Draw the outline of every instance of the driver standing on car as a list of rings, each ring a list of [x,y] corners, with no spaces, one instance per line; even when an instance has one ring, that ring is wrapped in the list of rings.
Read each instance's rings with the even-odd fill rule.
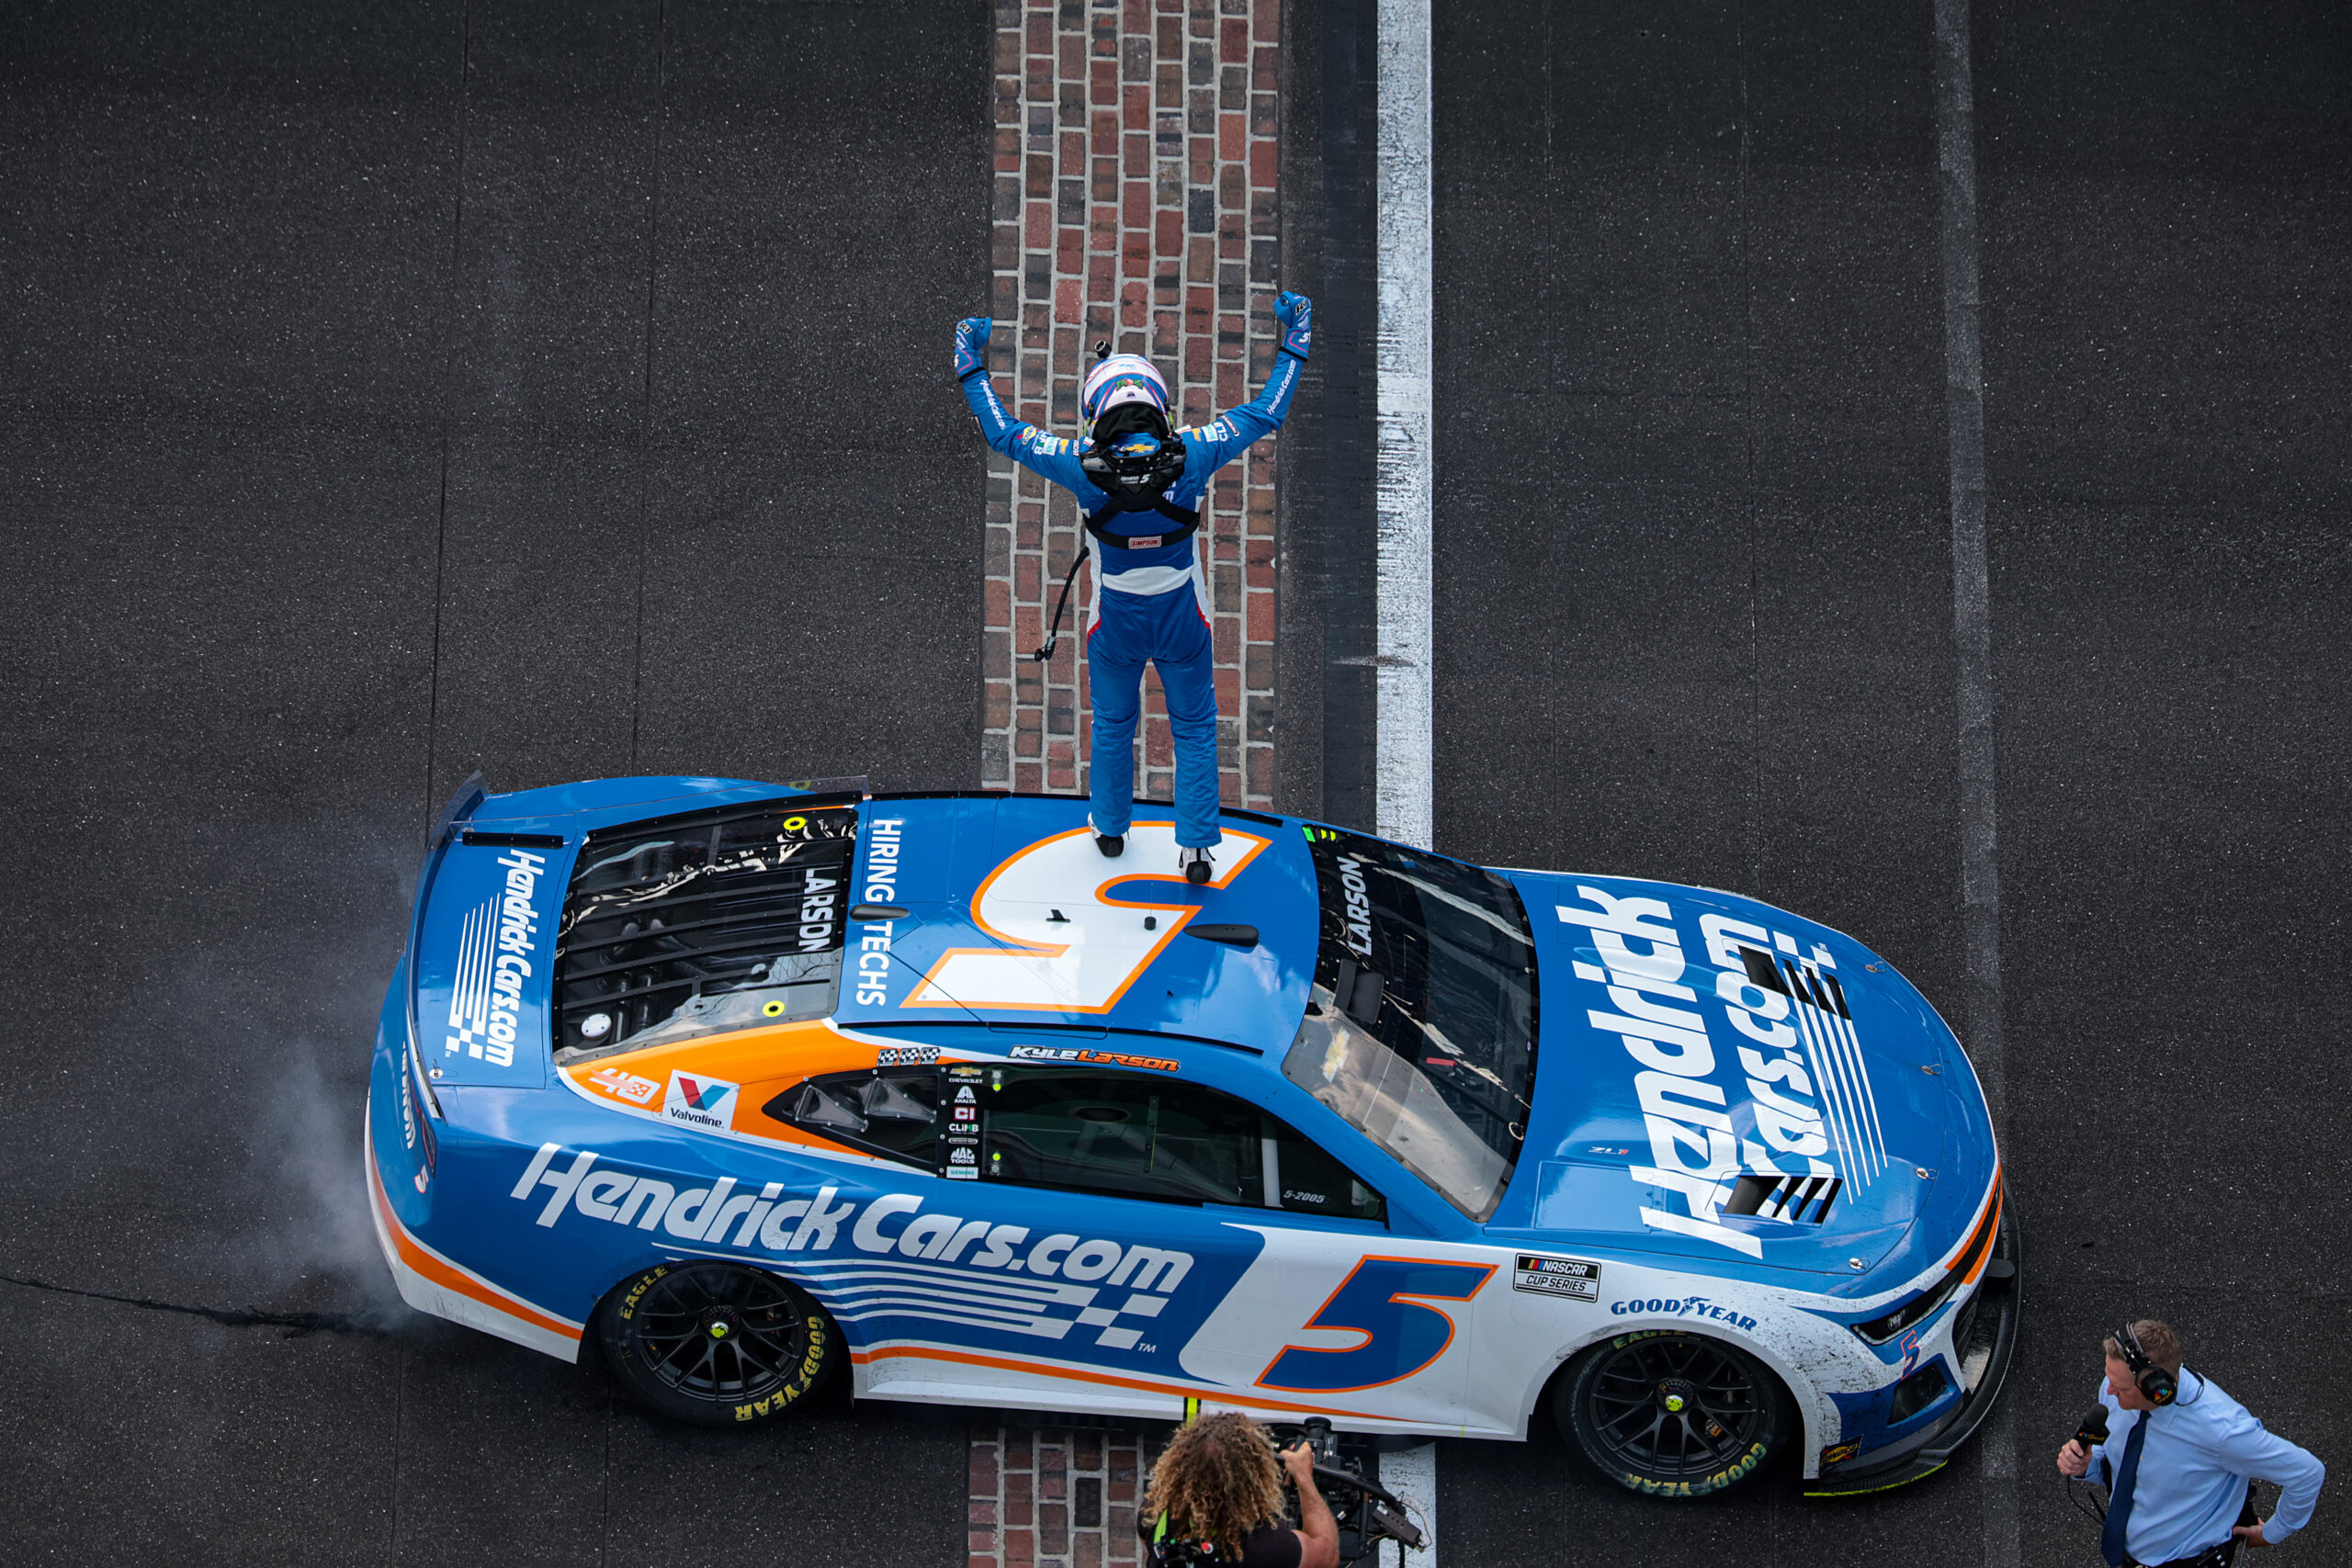
[[[1170,429],[1167,382],[1147,358],[1102,351],[1084,381],[1080,410],[1089,432],[1084,440],[1063,439],[1010,417],[987,375],[983,353],[993,325],[988,317],[962,320],[956,329],[955,369],[989,446],[1077,496],[1099,561],[1087,637],[1091,705],[1091,818],[1098,847],[1106,857],[1122,854],[1133,811],[1133,746],[1144,663],[1158,664],[1175,750],[1176,840],[1187,881],[1204,884],[1213,878],[1213,849],[1219,841],[1216,688],[1206,581],[1193,541],[1201,502],[1212,475],[1283,423],[1311,345],[1311,304],[1306,297],[1285,291],[1273,304],[1282,341],[1267,382],[1258,398],[1204,426]]]
[[[1179,1429],[1155,1464],[1137,1519],[1137,1531],[1156,1564],[1204,1563],[1238,1564],[1244,1568],[1337,1568],[1339,1545],[1336,1521],[1312,1478],[1313,1450],[1304,1442],[1279,1455],[1266,1429],[1238,1412],[1196,1416]],[[1283,1527],[1282,1488],[1285,1475],[1300,1498],[1301,1529]]]

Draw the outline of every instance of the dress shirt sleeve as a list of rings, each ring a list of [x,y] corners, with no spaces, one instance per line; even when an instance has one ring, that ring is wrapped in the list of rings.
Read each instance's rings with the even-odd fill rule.
[[[2263,1527],[2265,1539],[2274,1546],[2308,1523],[2325,1474],[2324,1464],[2306,1450],[2268,1432],[2258,1419],[2241,1409],[2233,1414],[2216,1436],[2215,1456],[2230,1472],[2278,1483],[2283,1490],[2278,1506]]]

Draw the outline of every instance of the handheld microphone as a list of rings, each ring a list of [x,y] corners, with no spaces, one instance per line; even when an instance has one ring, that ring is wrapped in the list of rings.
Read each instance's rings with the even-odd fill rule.
[[[2083,1419],[2073,1440],[2080,1444],[2087,1450],[2095,1449],[2108,1438],[2109,1431],[2109,1412],[2103,1404],[2093,1408]]]
[[[2082,1445],[2087,1454],[2107,1439],[2109,1433],[2109,1410],[2102,1404],[2094,1407],[2081,1421],[2072,1441]],[[2076,1491],[2076,1478],[2064,1476],[2065,1488],[2069,1498],[2080,1511],[2104,1524],[2106,1508],[2098,1503],[2096,1493],[2089,1494],[2090,1503],[2086,1506],[2084,1495]]]

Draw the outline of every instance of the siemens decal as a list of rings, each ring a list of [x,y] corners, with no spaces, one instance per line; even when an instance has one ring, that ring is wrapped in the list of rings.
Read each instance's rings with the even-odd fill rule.
[[[1684,1212],[1642,1204],[1638,1210],[1644,1224],[1761,1258],[1760,1236],[1723,1223],[1723,1208],[1743,1171],[1833,1177],[1838,1170],[1823,1157],[1829,1147],[1805,1066],[1760,1015],[1770,1004],[1741,971],[1696,969],[1687,963],[1669,905],[1659,898],[1618,896],[1579,884],[1577,895],[1592,907],[1557,906],[1560,920],[1588,928],[1598,964],[1576,960],[1573,972],[1601,987],[1608,1006],[1587,1010],[1594,1029],[1617,1035],[1637,1067],[1634,1086],[1650,1143],[1651,1164],[1630,1167],[1629,1179],[1647,1194],[1671,1194]],[[1685,980],[1703,980],[1750,1043],[1735,1046],[1741,1098],[1734,1101],[1718,1077],[1718,1056],[1697,987]]]
[[[468,913],[462,923],[445,1050],[505,1067],[513,1063],[523,981],[533,974],[532,957],[540,920],[534,902],[546,857],[527,851],[511,850],[495,863],[506,870],[504,890]]]

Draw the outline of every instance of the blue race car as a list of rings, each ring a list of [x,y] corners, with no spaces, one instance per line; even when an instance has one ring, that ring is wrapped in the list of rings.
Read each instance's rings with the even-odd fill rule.
[[[1644,1493],[1690,1498],[1739,1483],[1792,1449],[1813,1492],[1876,1490],[1936,1470],[1987,1415],[2016,1343],[2015,1248],[1985,1102],[1956,1039],[1911,985],[1849,937],[1735,895],[1623,878],[1493,871],[1297,818],[1227,810],[1212,884],[1185,884],[1167,813],[1143,810],[1120,860],[1100,856],[1079,797],[871,795],[861,782],[638,778],[492,795],[469,780],[435,829],[375,1044],[366,1160],[379,1239],[412,1305],[571,1360],[592,1337],[621,1382],[659,1412],[727,1426],[779,1417],[845,1364],[858,1396],[1170,1419],[1204,1405],[1359,1431],[1520,1438],[1544,1410],[1606,1473]]]

